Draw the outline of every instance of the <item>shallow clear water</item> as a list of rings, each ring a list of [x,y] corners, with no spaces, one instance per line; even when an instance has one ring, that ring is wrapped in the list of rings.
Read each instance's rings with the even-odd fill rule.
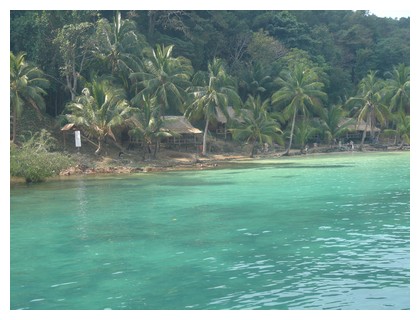
[[[137,175],[56,181],[35,185],[11,186],[11,309],[366,309],[408,309],[410,288],[409,153],[345,154],[347,155],[282,158],[278,160],[255,162],[217,170],[141,174]]]

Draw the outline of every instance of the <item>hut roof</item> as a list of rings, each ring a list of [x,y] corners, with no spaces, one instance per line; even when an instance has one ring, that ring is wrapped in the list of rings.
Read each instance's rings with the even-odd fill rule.
[[[235,120],[241,122],[243,122],[243,118],[242,117],[233,107],[229,106],[228,105],[227,110],[228,114],[230,118],[230,119]],[[217,118],[217,122],[225,124],[228,120],[219,107],[216,107]]]
[[[61,128],[61,131],[65,131],[76,130],[76,125],[73,123],[69,123],[65,125]]]
[[[162,127],[163,131],[170,131],[179,134],[200,134],[203,132],[197,128],[193,127],[189,121],[183,116],[165,116],[163,119],[163,123]]]
[[[359,121],[361,122],[354,121],[354,123],[349,122],[351,123],[346,127],[350,130],[348,131],[364,131],[367,126],[367,132],[378,132],[381,130],[375,126],[373,127],[373,131],[371,127],[371,126],[367,124],[364,120]],[[351,118],[345,118],[340,122],[340,126],[341,126],[348,122],[352,120]]]

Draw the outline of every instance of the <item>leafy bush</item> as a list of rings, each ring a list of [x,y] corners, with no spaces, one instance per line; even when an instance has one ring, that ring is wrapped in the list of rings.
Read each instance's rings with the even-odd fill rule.
[[[50,151],[55,149],[56,141],[45,129],[33,135],[19,147],[15,144],[11,144],[10,155],[10,176],[21,177],[25,178],[26,182],[39,182],[43,181],[47,178],[58,174],[63,169],[72,165],[72,160],[68,157],[60,153]]]

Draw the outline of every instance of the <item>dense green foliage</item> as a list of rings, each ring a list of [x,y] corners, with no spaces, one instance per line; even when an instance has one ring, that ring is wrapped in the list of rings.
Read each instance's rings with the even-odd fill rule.
[[[397,20],[368,15],[366,11],[263,11],[123,11],[120,17],[111,11],[11,11],[11,51],[16,53],[22,51],[27,53],[27,58],[56,80],[48,91],[47,112],[53,115],[61,113],[72,90],[71,81],[67,84],[68,66],[74,66],[79,78],[78,93],[83,89],[83,79],[89,79],[91,73],[108,74],[126,73],[130,70],[136,71],[136,61],[157,44],[174,45],[173,56],[186,58],[190,60],[195,71],[206,71],[208,63],[215,57],[223,59],[228,67],[227,71],[241,80],[250,70],[250,66],[260,62],[267,75],[277,77],[279,68],[285,63],[280,58],[295,48],[306,52],[311,61],[324,71],[328,80],[326,91],[332,103],[352,94],[360,80],[371,70],[378,70],[380,78],[399,64],[410,65],[409,48],[410,20],[405,18]],[[245,101],[250,91],[241,96]]]
[[[383,126],[386,120],[390,118],[390,113],[386,105],[383,105],[381,91],[384,86],[384,82],[382,80],[378,79],[375,72],[370,71],[367,76],[360,81],[359,88],[357,96],[350,98],[348,102],[350,104],[355,104],[357,109],[357,115],[359,124],[363,120],[371,127],[375,126],[378,120]],[[365,126],[360,147],[362,150],[365,139],[368,126]]]
[[[28,182],[40,182],[49,177],[59,174],[60,171],[68,167],[72,164],[72,160],[61,153],[53,152],[55,145],[55,139],[45,130],[41,130],[28,138],[24,144],[20,147],[14,144],[11,144],[10,155],[10,175],[16,177],[23,177]]]
[[[164,121],[162,119],[159,115],[160,109],[156,101],[156,97],[150,98],[151,97],[142,95],[142,100],[138,103],[143,107],[133,110],[132,114],[126,121],[126,123],[130,129],[128,132],[133,141],[140,141],[143,146],[144,153],[143,158],[145,159],[147,154],[151,155],[151,146],[155,141],[155,147],[153,157],[156,157],[156,155],[160,138],[171,136],[168,132],[160,130]]]
[[[258,127],[270,127],[271,134],[254,141],[275,141],[280,129],[283,133],[282,140],[287,141],[286,155],[293,146],[301,148],[315,135],[326,143],[332,143],[341,137],[350,123],[345,118],[354,118],[357,123],[367,122],[372,127],[377,126],[382,133],[399,135],[399,140],[409,141],[410,86],[410,19],[379,18],[366,11],[187,11],[11,11],[11,58],[17,61],[11,65],[11,99],[13,91],[19,59],[24,57],[33,63],[40,75],[33,85],[33,99],[12,99],[11,112],[19,112],[25,104],[45,109],[52,116],[66,115],[67,119],[82,126],[86,133],[98,139],[98,154],[103,140],[107,135],[114,138],[112,128],[121,127],[133,137],[142,140],[147,148],[153,143],[159,144],[161,117],[167,115],[185,115],[204,131],[203,151],[205,155],[207,137],[216,118],[216,110],[226,114],[226,108],[249,109],[245,102],[250,100],[263,107],[265,116],[248,116],[234,136],[242,141],[256,138]],[[107,93],[93,92],[92,88],[99,85],[106,89]],[[363,145],[367,132],[361,138]],[[50,81],[47,89],[45,77]]]
[[[206,142],[207,138],[209,124],[216,121],[218,110],[224,114],[229,118],[227,109],[230,104],[236,107],[240,105],[240,99],[234,88],[234,83],[231,77],[228,76],[221,60],[215,58],[212,62],[208,64],[208,72],[197,72],[193,80],[193,85],[189,89],[191,96],[191,102],[186,111],[186,115],[190,118],[198,115],[204,118],[206,124],[205,125],[203,140],[202,154],[206,156],[207,146]]]
[[[182,57],[172,57],[173,45],[167,46],[168,47],[157,45],[156,50],[152,50],[152,56],[144,59],[142,72],[135,72],[130,75],[130,78],[140,80],[139,84],[143,89],[134,97],[134,101],[139,97],[146,95],[156,96],[160,115],[164,115],[168,111],[175,112],[178,110],[182,110],[182,106],[186,98],[185,90],[190,84],[189,80],[193,71],[189,60]],[[175,109],[169,110],[172,105]]]
[[[260,97],[254,98],[253,96],[249,96],[244,106],[245,107],[242,112],[243,122],[238,123],[237,126],[231,129],[234,138],[245,141],[251,144],[251,150],[250,157],[253,157],[255,153],[255,148],[257,144],[261,145],[265,143],[272,144],[274,141],[280,144],[284,143],[280,134],[281,132],[279,125],[275,119],[267,110],[269,106],[269,100],[261,101]]]
[[[285,154],[288,154],[292,144],[295,124],[298,113],[302,114],[304,120],[307,120],[310,113],[310,108],[314,108],[315,114],[320,114],[319,110],[321,105],[321,100],[326,99],[326,95],[322,90],[324,84],[318,81],[318,77],[314,70],[309,68],[303,64],[296,64],[292,70],[287,70],[282,76],[278,78],[280,89],[273,94],[272,101],[274,105],[279,105],[284,107],[283,111],[286,119],[292,119],[292,122],[290,131],[289,144]]]
[[[108,135],[116,141],[112,128],[123,123],[128,116],[131,110],[124,98],[123,90],[119,90],[112,86],[106,81],[98,81],[94,80],[82,91],[82,95],[76,97],[74,101],[70,102],[67,107],[69,112],[66,116],[69,121],[81,127],[87,135],[96,138],[98,143],[95,153],[100,154],[103,141]]]
[[[26,104],[30,106],[40,113],[45,109],[45,103],[43,97],[46,93],[44,88],[48,87],[48,80],[46,80],[42,71],[36,67],[26,62],[24,53],[17,54],[16,57],[11,51],[10,56],[10,101],[13,123],[12,142],[14,142],[16,138],[16,128],[18,119],[23,111],[23,108]]]

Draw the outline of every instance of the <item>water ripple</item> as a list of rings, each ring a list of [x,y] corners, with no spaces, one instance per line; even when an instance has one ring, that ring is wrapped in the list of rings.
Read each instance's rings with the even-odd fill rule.
[[[323,162],[308,157],[294,158],[292,164],[274,163],[258,171],[248,167],[230,170],[166,173],[128,179],[70,182],[72,188],[32,186],[21,193],[14,189],[11,195],[11,275],[11,309],[166,309],[410,309],[410,197],[407,155],[400,162],[394,155],[387,157],[359,156],[344,157],[324,158]]]

